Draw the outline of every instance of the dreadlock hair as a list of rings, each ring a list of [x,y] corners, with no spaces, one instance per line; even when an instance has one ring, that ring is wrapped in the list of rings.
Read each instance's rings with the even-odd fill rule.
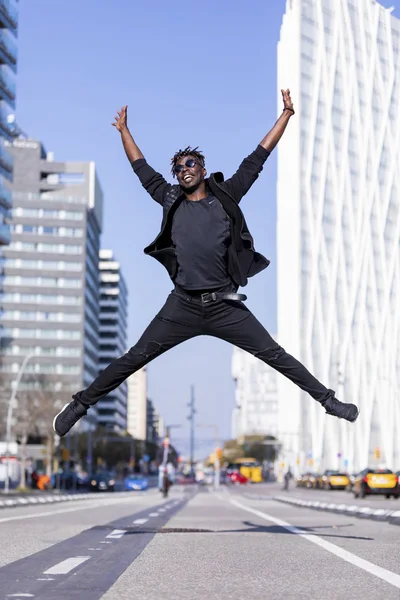
[[[175,168],[177,161],[183,157],[188,156],[192,156],[198,160],[200,164],[204,167],[205,165],[205,158],[203,154],[198,150],[198,146],[192,149],[190,145],[183,150],[179,149],[174,155],[171,160],[171,172],[174,178],[176,177]]]

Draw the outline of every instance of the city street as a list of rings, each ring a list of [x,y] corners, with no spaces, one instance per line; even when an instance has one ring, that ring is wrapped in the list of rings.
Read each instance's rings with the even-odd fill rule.
[[[76,598],[114,600],[141,598],[150,600],[192,598],[249,599],[318,598],[322,595],[336,600],[380,597],[398,599],[400,591],[400,530],[397,525],[298,508],[272,500],[274,496],[282,493],[277,483],[232,488],[223,486],[217,491],[205,487],[177,486],[172,488],[169,499],[163,500],[156,489],[130,495],[100,494],[97,498],[65,504],[4,508],[0,513],[0,599],[29,598],[48,600]],[[298,494],[294,488],[289,494]]]

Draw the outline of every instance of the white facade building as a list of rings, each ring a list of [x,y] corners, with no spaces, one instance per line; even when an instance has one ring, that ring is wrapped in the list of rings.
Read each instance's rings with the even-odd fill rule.
[[[232,416],[232,438],[237,438],[244,435],[251,435],[255,434],[276,436],[278,432],[278,408],[277,385],[277,372],[252,355],[245,351],[235,347],[233,351],[232,364],[232,375],[235,381],[235,406]]]
[[[278,147],[278,342],[300,360],[326,385],[335,390],[338,399],[359,404],[361,411],[357,424],[349,424],[326,415],[320,406],[283,377],[278,378],[280,414],[279,423],[280,435],[291,460],[295,457],[300,468],[345,468],[352,471],[376,464],[375,449],[380,447],[380,462],[396,470],[400,468],[400,115],[400,21],[374,0],[287,0],[278,49],[278,88],[290,87],[296,111]]]
[[[127,379],[128,391],[127,414],[127,431],[134,439],[147,440],[147,372],[145,366]]]

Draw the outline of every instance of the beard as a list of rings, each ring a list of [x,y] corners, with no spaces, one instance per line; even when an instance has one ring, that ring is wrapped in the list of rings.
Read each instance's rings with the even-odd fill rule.
[[[185,194],[189,194],[189,195],[193,193],[199,188],[202,181],[199,181],[199,182],[192,184],[188,185],[190,186],[185,186],[185,185],[181,183],[179,184],[181,189]]]

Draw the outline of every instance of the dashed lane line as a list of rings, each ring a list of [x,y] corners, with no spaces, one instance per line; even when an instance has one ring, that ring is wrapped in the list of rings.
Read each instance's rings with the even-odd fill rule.
[[[107,538],[112,539],[119,539],[123,537],[123,536],[126,532],[126,530],[118,529],[116,529],[106,536],[106,540]]]
[[[140,518],[135,520],[134,519],[133,524],[141,525],[147,522],[149,520],[146,518]]]
[[[72,557],[65,560],[57,564],[43,572],[44,575],[69,574],[68,573],[77,567],[91,558],[90,556],[83,556],[81,557]]]
[[[315,535],[311,535],[300,529],[282,520],[261,511],[252,508],[232,499],[228,501],[233,505],[257,516],[264,520],[271,522],[319,546],[338,557],[379,578],[385,581],[396,588],[400,589],[400,575],[374,564]],[[226,501],[222,496],[218,495],[221,500]]]

